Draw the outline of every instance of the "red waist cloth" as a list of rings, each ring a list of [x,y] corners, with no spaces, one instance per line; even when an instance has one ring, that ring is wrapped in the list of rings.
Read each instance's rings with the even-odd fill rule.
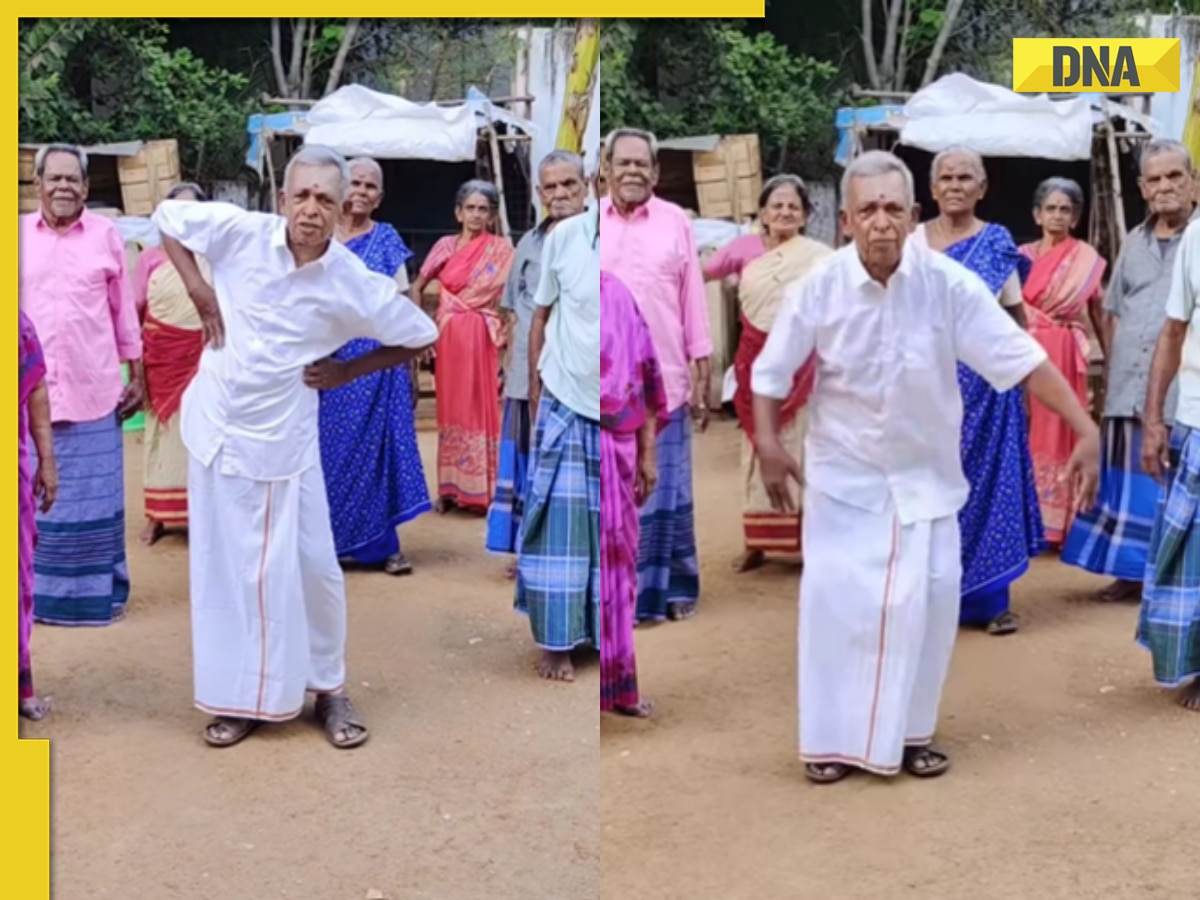
[[[204,344],[203,331],[183,329],[163,323],[147,313],[145,318],[143,332],[143,359],[148,405],[158,419],[164,423],[179,410],[183,393],[197,371]]]
[[[765,345],[768,333],[755,328],[746,317],[741,316],[742,330],[734,362],[737,384],[734,400],[735,409],[742,429],[753,447],[755,442],[755,427],[753,414],[752,373],[753,364]],[[796,374],[791,391],[782,406],[780,416],[781,427],[788,426],[808,400],[815,383],[816,362],[815,356],[809,358]]]

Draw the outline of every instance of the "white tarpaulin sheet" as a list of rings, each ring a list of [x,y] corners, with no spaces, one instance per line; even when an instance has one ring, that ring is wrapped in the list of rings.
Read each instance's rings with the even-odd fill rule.
[[[477,130],[490,119],[514,125],[527,133],[533,125],[491,104],[481,93],[472,88],[465,104],[449,107],[432,103],[418,104],[397,96],[380,93],[358,85],[347,85],[317,102],[307,113],[305,143],[330,147],[348,157],[363,155],[379,159],[416,159],[443,162],[467,162],[477,159]]]
[[[1023,96],[996,85],[979,82],[960,72],[943,77],[912,96],[905,105],[900,137],[901,143],[935,153],[953,146],[963,146],[985,156],[1022,157],[1063,160],[1082,160],[1091,158],[1094,118],[1091,102],[1084,98],[1053,101],[1044,96],[1032,97]]]

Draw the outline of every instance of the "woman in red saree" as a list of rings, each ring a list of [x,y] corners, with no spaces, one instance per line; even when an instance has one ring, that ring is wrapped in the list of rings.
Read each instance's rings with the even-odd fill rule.
[[[1066,178],[1049,178],[1038,187],[1034,202],[1034,217],[1044,237],[1019,249],[1034,264],[1023,289],[1028,328],[1070,383],[1081,403],[1088,407],[1089,342],[1083,318],[1089,316],[1096,334],[1102,342],[1104,333],[1101,323],[1101,281],[1107,263],[1090,245],[1071,236],[1083,210],[1084,196],[1078,184]],[[1066,471],[1076,440],[1074,433],[1060,417],[1031,397],[1029,438],[1047,544],[1060,548],[1070,525],[1075,505]]]
[[[146,522],[141,539],[147,546],[156,542],[168,528],[181,529],[187,528],[187,484],[188,454],[183,444],[178,413],[184,392],[197,371],[203,348],[203,336],[200,317],[178,273],[161,249],[149,248],[139,256],[134,275],[135,298],[143,321],[144,366],[147,395],[144,443],[144,495]],[[197,185],[186,183],[174,186],[165,199],[201,202],[208,198]],[[197,260],[206,276],[209,270],[206,261]]]
[[[509,241],[492,233],[500,200],[495,186],[477,179],[463,184],[457,195],[455,213],[462,232],[441,239],[433,246],[414,284],[412,296],[419,299],[427,283],[437,281],[440,290],[436,319],[441,333],[436,348],[435,378],[438,431],[438,498],[434,510],[442,512],[453,506],[486,515],[494,491],[501,420],[500,415],[499,353],[506,340],[498,307],[512,261],[514,249]]]

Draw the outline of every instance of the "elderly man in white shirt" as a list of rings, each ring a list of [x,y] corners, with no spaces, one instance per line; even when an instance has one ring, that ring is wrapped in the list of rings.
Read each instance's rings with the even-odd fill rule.
[[[600,383],[600,295],[598,209],[594,204],[587,212],[565,219],[549,234],[544,245],[529,344],[531,409],[536,410],[524,514],[519,535],[515,609],[528,614],[534,639],[542,651],[537,671],[547,680],[573,681],[572,650],[580,646],[599,647]]]
[[[957,513],[969,495],[958,452],[962,407],[956,379],[956,362],[965,362],[1002,391],[1022,383],[1081,436],[1070,467],[1082,505],[1091,502],[1099,478],[1099,431],[1038,343],[1019,328],[980,279],[959,264],[907,240],[918,220],[911,171],[893,154],[872,151],[857,158],[846,171],[842,187],[842,225],[853,241],[790,289],[752,376],[758,449],[765,486],[778,509],[792,505],[787,479],[804,480],[806,566],[802,575],[799,636],[800,754],[810,780],[831,784],[857,769],[881,775],[939,776],[949,769],[949,756],[931,746],[957,628],[961,567]],[[804,472],[779,443],[779,410],[798,369],[814,353],[818,364],[816,384],[811,400]]]
[[[283,216],[246,212],[230,204],[165,201],[153,215],[165,247],[201,316],[207,344],[197,374],[184,396],[181,415],[182,438],[189,452],[190,573],[196,707],[217,717],[204,730],[205,741],[220,748],[239,742],[263,722],[287,721],[300,715],[307,691],[316,694],[316,715],[331,743],[340,748],[358,747],[369,733],[344,690],[346,619],[344,580],[336,555],[319,455],[318,390],[335,388],[365,374],[405,363],[437,340],[436,325],[399,292],[395,280],[372,272],[331,236],[351,182],[343,157],[325,148],[306,147],[289,161],[280,198]],[[330,359],[335,350],[356,338],[372,338],[384,346],[347,363]],[[211,264],[213,287],[200,275],[196,255]]]
[[[1154,678],[1163,687],[1179,689],[1178,702],[1186,709],[1200,713],[1200,221],[1194,220],[1185,231],[1174,263],[1171,287],[1166,306],[1166,319],[1154,349],[1143,417],[1144,431],[1141,462],[1144,470],[1166,486],[1161,493],[1152,534],[1136,640],[1151,653]],[[1168,390],[1178,374],[1178,400],[1173,431],[1164,423]]]

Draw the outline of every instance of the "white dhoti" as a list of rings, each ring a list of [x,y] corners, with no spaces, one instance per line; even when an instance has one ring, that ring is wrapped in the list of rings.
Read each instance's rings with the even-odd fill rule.
[[[306,690],[329,692],[343,687],[345,667],[346,610],[344,580],[336,555],[322,470],[318,464],[287,480],[259,481],[222,474],[220,453],[210,467],[190,456],[188,489],[191,599],[196,706],[209,714],[272,721],[288,720],[302,712]]]
[[[883,776],[899,773],[905,746],[926,746],[932,741],[957,631],[961,582],[960,537],[955,516],[903,526],[893,507],[877,514],[848,506],[809,486],[806,491],[803,536],[806,564],[801,579],[799,633],[800,753],[805,764],[849,764]]]

